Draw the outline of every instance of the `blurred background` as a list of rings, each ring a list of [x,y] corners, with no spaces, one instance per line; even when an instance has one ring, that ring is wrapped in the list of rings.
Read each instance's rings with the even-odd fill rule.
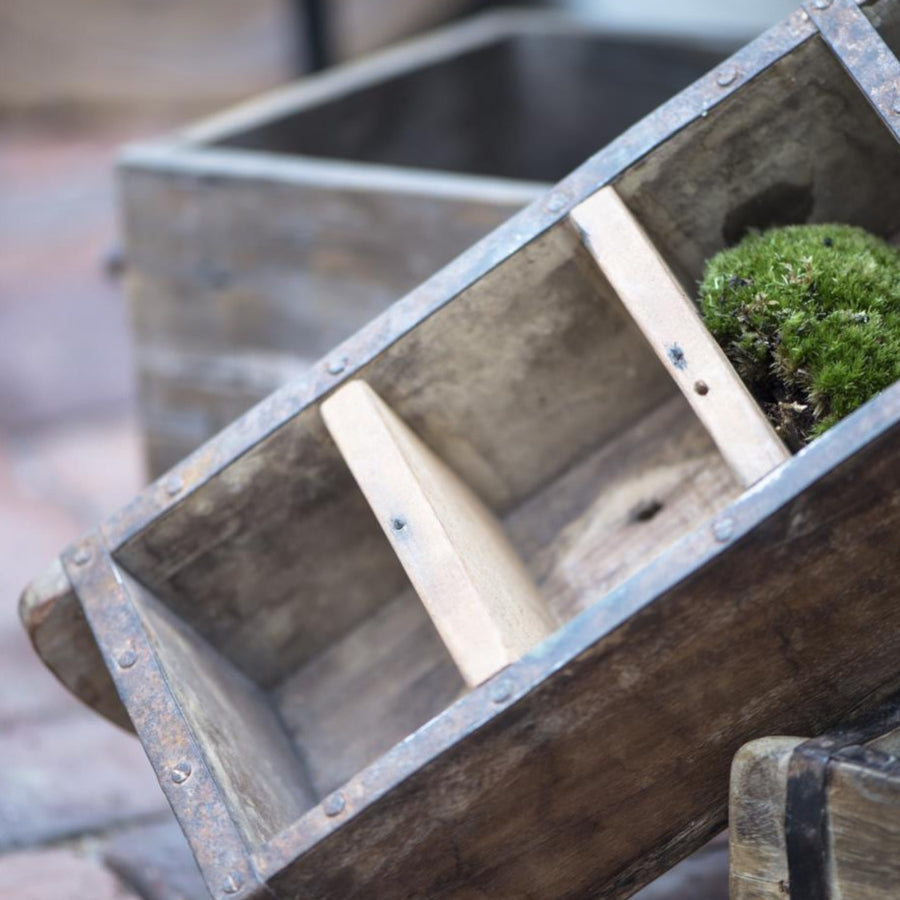
[[[487,114],[467,102],[479,84],[463,49],[447,79],[415,71],[378,89],[386,109],[402,108],[403,115],[379,116],[380,129],[362,127],[354,97],[362,77],[328,84],[329,109],[322,112],[301,91],[292,126],[239,134],[230,144],[273,156],[361,161],[473,178],[452,183],[465,195],[467,215],[431,202],[427,189],[417,202],[427,211],[430,243],[379,271],[334,281],[299,258],[238,258],[227,207],[198,189],[190,193],[190,214],[172,213],[182,249],[177,274],[165,269],[175,249],[165,241],[167,206],[145,202],[148,180],[128,190],[128,228],[121,228],[113,163],[121,144],[149,141],[311,72],[356,59],[388,44],[502,4],[451,0],[65,0],[3,0],[0,4],[0,651],[0,898],[140,897],[156,900],[207,896],[139,744],[69,698],[37,661],[17,620],[16,597],[67,542],[129,500],[147,481],[394,298],[421,280],[615,134],[794,8],[790,0],[725,5],[715,0],[573,0],[531,5],[575,18],[550,42],[528,41],[503,68],[503,84]],[[433,107],[455,111],[422,123],[407,98],[415,82]],[[724,896],[720,889],[683,883],[683,897]],[[293,309],[304,290],[329,299]],[[284,295],[294,304],[287,320],[278,315]],[[257,311],[235,313],[237,296]],[[297,228],[297,207],[280,227]],[[499,150],[503,128],[517,138]],[[463,148],[443,158],[433,147]],[[567,121],[550,129],[554,110]],[[567,53],[565,41],[578,42],[579,53]],[[353,241],[353,225],[338,238]]]

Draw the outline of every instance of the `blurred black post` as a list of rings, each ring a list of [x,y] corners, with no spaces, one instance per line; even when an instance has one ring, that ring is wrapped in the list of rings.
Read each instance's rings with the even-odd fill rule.
[[[295,35],[294,74],[301,75],[322,69],[330,65],[328,17],[327,8],[328,0],[289,0],[290,10]]]

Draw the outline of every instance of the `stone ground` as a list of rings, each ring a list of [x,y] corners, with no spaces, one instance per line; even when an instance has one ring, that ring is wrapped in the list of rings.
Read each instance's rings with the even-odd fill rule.
[[[143,472],[130,357],[126,308],[118,286],[104,274],[103,261],[116,242],[111,167],[115,147],[130,136],[157,130],[157,124],[97,131],[15,127],[0,121],[0,425],[0,900],[134,900],[203,900],[208,894],[138,742],[77,703],[38,662],[19,624],[15,607],[20,590],[65,544],[127,501],[141,487]],[[646,890],[642,900],[723,900],[727,895],[727,846],[720,840]]]

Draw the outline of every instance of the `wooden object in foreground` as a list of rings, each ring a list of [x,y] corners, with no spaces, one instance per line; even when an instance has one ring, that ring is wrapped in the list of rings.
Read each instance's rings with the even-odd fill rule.
[[[558,626],[496,518],[456,475],[422,443],[364,382],[354,381],[339,390],[321,405],[322,413],[327,426],[468,685],[476,685],[486,680],[551,634]]]
[[[900,749],[900,703],[896,697],[883,712],[861,728],[844,729],[813,740],[787,737],[762,738],[751,742],[739,750],[732,767],[730,806],[730,900],[885,900],[900,894],[900,767],[896,755]]]
[[[726,822],[729,766],[739,747],[761,734],[819,734],[900,687],[900,466],[900,385],[893,386],[744,492],[716,443],[730,433],[714,414],[700,420],[662,360],[570,223],[572,210],[611,184],[683,290],[690,291],[708,257],[751,227],[803,220],[851,222],[888,237],[900,233],[900,149],[870,90],[880,70],[855,71],[900,45],[900,3],[884,0],[859,8],[835,0],[814,16],[853,15],[854,54],[841,62],[843,27],[826,46],[810,13],[797,13],[596,154],[556,187],[397,303],[301,377],[254,408],[61,556],[61,562],[24,592],[22,616],[44,660],[78,696],[137,731],[215,897],[323,900],[434,900],[626,897],[699,846]],[[561,627],[522,657],[462,696],[463,681],[322,419],[322,403],[353,379],[364,380],[496,517]],[[659,295],[661,321],[673,296]]]
[[[572,211],[571,218],[594,259],[661,361],[668,366],[671,374],[740,481],[746,488],[789,458],[789,452],[697,314],[693,304],[630,211],[611,185],[602,189]]]

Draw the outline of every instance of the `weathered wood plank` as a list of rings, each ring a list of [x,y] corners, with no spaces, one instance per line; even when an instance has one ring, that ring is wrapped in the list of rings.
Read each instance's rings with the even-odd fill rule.
[[[693,305],[641,227],[611,185],[605,187],[571,211],[570,217],[584,242],[610,284],[711,435],[722,454],[743,485],[750,486],[786,460],[790,454],[700,318]]]
[[[330,432],[440,634],[468,684],[478,685],[524,654],[558,626],[498,522],[464,482],[443,463],[364,381],[354,381],[338,390],[322,404],[321,413]]]

